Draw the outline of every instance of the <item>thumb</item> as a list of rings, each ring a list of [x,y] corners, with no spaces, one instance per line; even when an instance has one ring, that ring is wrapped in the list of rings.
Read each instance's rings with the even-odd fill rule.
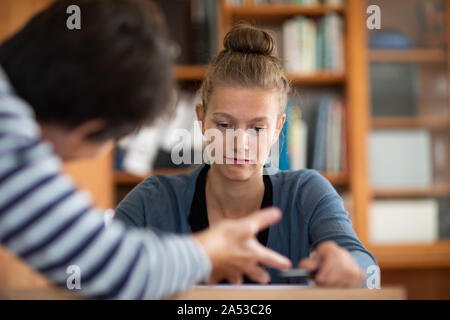
[[[317,255],[313,255],[313,256],[306,258],[300,261],[298,268],[302,269],[311,270],[309,271],[317,270],[319,267],[319,259]]]
[[[244,218],[240,221],[241,225],[245,225],[248,229],[247,230],[251,233],[244,236],[252,236],[262,230],[279,221],[281,217],[281,212],[278,208],[274,207],[269,207],[271,208],[266,208],[262,210],[257,211]]]

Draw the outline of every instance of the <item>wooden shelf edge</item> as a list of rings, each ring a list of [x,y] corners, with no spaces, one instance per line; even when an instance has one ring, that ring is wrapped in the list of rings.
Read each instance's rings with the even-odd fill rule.
[[[206,74],[207,66],[199,65],[179,65],[174,68],[174,75],[177,80],[202,80]]]
[[[336,84],[345,82],[345,74],[341,73],[325,72],[320,71],[312,74],[298,74],[291,72],[286,73],[289,80],[290,81],[295,84]]]
[[[157,169],[144,175],[137,175],[130,173],[122,171],[114,171],[114,180],[115,184],[123,184],[127,185],[138,184],[150,176],[155,174],[172,175],[187,173],[192,172],[193,168],[185,168],[181,169]]]
[[[292,72],[286,72],[287,77],[292,83],[297,84],[332,84],[341,83],[345,82],[345,74],[343,73],[322,71],[318,71],[310,74],[300,74]],[[181,65],[175,67],[174,71],[174,75],[177,80],[194,81],[201,81],[204,77],[207,70],[207,66],[187,65]]]
[[[379,49],[373,49],[369,51],[369,60],[372,62],[446,62],[446,52],[442,49],[407,49],[401,50]]]
[[[445,117],[429,116],[418,116],[416,117],[372,117],[371,125],[373,129],[414,129],[418,128],[431,129],[446,129],[450,127],[450,123],[449,119]]]
[[[329,172],[319,172],[333,185],[343,185],[348,184],[349,180],[348,178],[348,174],[345,172],[339,172],[335,173]]]
[[[428,188],[374,188],[372,192],[372,198],[409,198],[432,197],[441,197],[450,196],[450,185],[435,185]]]
[[[147,174],[143,175],[137,175],[130,173],[122,171],[114,171],[114,182],[117,184],[137,184],[141,182],[153,174],[162,174],[166,175],[173,174],[179,174],[188,173],[192,172],[193,168],[187,168],[183,169],[157,169]],[[348,175],[346,172],[334,173],[325,172],[321,172],[322,175],[334,185],[344,185],[348,183]]]
[[[376,257],[377,261],[382,269],[426,268],[446,267],[450,267],[450,240],[440,240],[436,242],[428,244],[413,244],[375,245],[367,246],[368,250]]]
[[[299,5],[279,4],[274,4],[272,5],[255,5],[233,6],[228,6],[226,9],[230,15],[237,18],[248,17],[258,17],[262,18],[267,17],[277,17],[301,15],[323,15],[328,13],[332,13],[345,14],[345,8],[336,6],[318,5],[303,6]]]

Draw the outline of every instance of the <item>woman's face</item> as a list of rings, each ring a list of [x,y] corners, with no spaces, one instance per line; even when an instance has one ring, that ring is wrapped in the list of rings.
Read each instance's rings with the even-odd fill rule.
[[[285,119],[285,115],[280,115],[280,99],[278,90],[269,90],[258,88],[245,88],[221,86],[214,89],[205,113],[200,105],[197,106],[197,115],[202,124],[202,131],[209,141],[207,148],[213,146],[210,150],[215,162],[211,163],[226,177],[232,180],[247,180],[255,174],[260,174],[261,170],[269,155],[271,147],[277,140]],[[218,138],[219,132],[222,139]],[[210,140],[208,136],[214,136]]]

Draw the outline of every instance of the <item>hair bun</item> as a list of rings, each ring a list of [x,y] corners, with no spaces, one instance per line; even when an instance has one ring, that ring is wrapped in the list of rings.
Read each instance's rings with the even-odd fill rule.
[[[237,52],[249,54],[258,54],[270,56],[274,55],[275,43],[273,37],[266,31],[247,24],[238,24],[233,26],[229,32],[225,36],[223,43],[225,49]]]

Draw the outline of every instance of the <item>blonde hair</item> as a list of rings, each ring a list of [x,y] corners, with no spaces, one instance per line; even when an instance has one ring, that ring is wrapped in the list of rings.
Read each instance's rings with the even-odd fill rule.
[[[281,66],[281,62],[276,52],[276,44],[272,36],[265,30],[254,27],[250,25],[241,23],[233,26],[224,38],[223,43],[224,49],[219,52],[212,60],[209,65],[200,89],[200,93],[203,105],[203,110],[206,111],[212,92],[219,85],[232,86],[254,87],[266,89],[275,89],[279,91],[280,97],[280,114],[283,114],[287,101],[287,96],[290,89],[290,84]]]

